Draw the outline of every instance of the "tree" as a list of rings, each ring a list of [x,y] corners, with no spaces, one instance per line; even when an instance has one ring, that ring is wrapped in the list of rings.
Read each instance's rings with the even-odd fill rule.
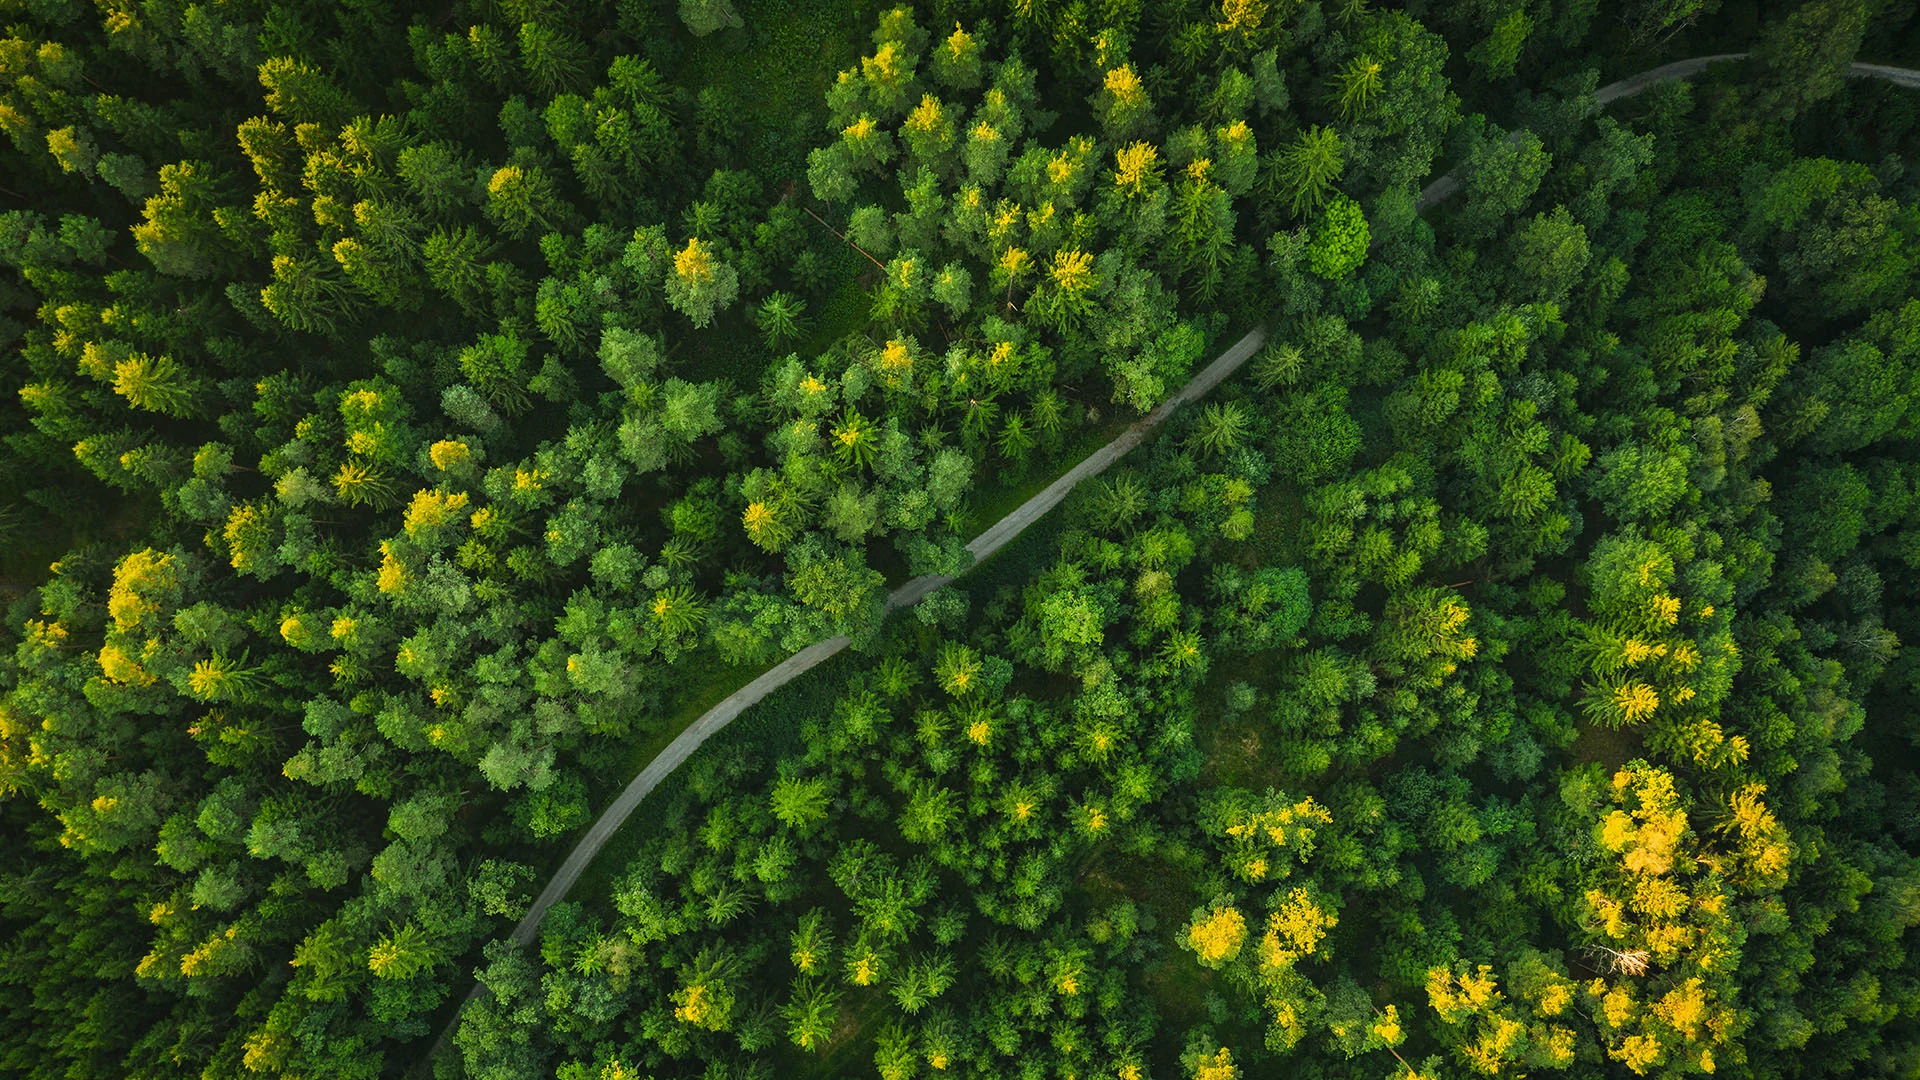
[[[521,23],[517,36],[522,67],[530,85],[545,98],[562,93],[577,86],[585,75],[589,52],[584,44],[558,28],[533,22]]]
[[[1341,278],[1357,269],[1365,260],[1368,251],[1370,235],[1368,225],[1358,203],[1342,195],[1337,195],[1326,206],[1320,221],[1314,230],[1308,249],[1309,268],[1318,276],[1330,279]]]
[[[1688,494],[1691,456],[1687,449],[1663,450],[1642,444],[1625,444],[1602,454],[1596,463],[1597,473],[1593,483],[1594,492],[1603,502],[1610,516],[1625,523],[1661,518]]]
[[[826,820],[832,792],[827,778],[817,776],[804,778],[790,777],[781,779],[773,785],[770,794],[770,809],[777,819],[803,836],[810,835]]]
[[[1329,189],[1338,181],[1344,169],[1344,158],[1340,136],[1333,128],[1314,126],[1300,134],[1292,144],[1280,152],[1274,175],[1279,197],[1285,200],[1293,217],[1302,217],[1321,206],[1326,200]]]
[[[980,47],[977,39],[956,22],[953,33],[937,44],[929,57],[929,73],[940,84],[954,90],[972,90],[981,83],[983,67]]]
[[[1205,406],[1196,424],[1192,440],[1197,448],[1209,454],[1225,454],[1240,445],[1248,430],[1249,421],[1239,402]]]
[[[1245,918],[1234,906],[1223,905],[1210,910],[1197,908],[1181,941],[1182,946],[1192,951],[1203,966],[1214,968],[1222,967],[1238,957],[1247,935]]]
[[[553,231],[562,215],[562,205],[554,193],[550,178],[537,166],[508,165],[494,170],[486,180],[487,212],[511,237],[524,237],[537,227],[544,231]]]
[[[738,294],[738,275],[731,265],[716,258],[710,246],[697,237],[690,237],[686,246],[674,255],[672,272],[666,280],[666,299],[675,309],[686,315],[697,329],[709,326],[717,312],[729,306]]]
[[[765,297],[758,308],[756,321],[769,345],[776,350],[784,343],[798,338],[800,334],[800,323],[806,311],[805,302],[784,292],[776,291]]]
[[[1147,412],[1164,398],[1169,387],[1177,385],[1188,373],[1204,347],[1204,340],[1198,328],[1190,323],[1178,322],[1160,329],[1156,335],[1143,342],[1133,357],[1116,357],[1110,362],[1109,373],[1114,381],[1113,401],[1122,401],[1139,412]]]
[[[1771,120],[1789,120],[1815,103],[1837,92],[1843,84],[1849,67],[1858,52],[1868,20],[1869,6],[1859,0],[1814,0],[1797,6],[1783,18],[1768,24],[1752,53],[1752,60],[1760,66],[1764,75],[1753,85],[1746,107]]]
[[[1585,270],[1589,260],[1587,229],[1575,221],[1564,206],[1556,206],[1552,212],[1537,214],[1510,237],[1511,261],[1516,299],[1537,303],[1560,303]]]
[[[1303,484],[1317,483],[1337,474],[1346,467],[1361,446],[1361,430],[1346,408],[1348,396],[1344,388],[1330,382],[1315,389],[1297,392],[1282,399],[1270,428],[1271,438],[1270,446],[1278,470]]]
[[[1588,981],[1580,990],[1598,1022],[1601,1042],[1609,1057],[1642,1074],[1659,1065],[1670,1075],[1715,1071],[1715,1049],[1725,1052],[1745,1023],[1734,1003],[1730,977],[1742,932],[1730,919],[1734,896],[1725,876],[1729,860],[1705,849],[1689,824],[1686,806],[1670,772],[1636,760],[1620,769],[1597,805],[1585,802],[1599,818],[1592,826],[1600,846],[1619,861],[1595,866],[1582,899],[1590,935],[1607,969],[1604,976]],[[1582,779],[1571,775],[1562,786],[1577,785]],[[1762,829],[1781,844],[1778,829]]]
[[[405,146],[397,156],[397,170],[417,203],[431,216],[443,217],[472,200],[473,170],[456,145],[436,141]]]
[[[113,390],[136,408],[178,417],[191,417],[206,387],[182,366],[166,355],[155,357],[133,352],[114,366]]]
[[[1575,1029],[1555,1021],[1571,1009],[1576,983],[1548,965],[1541,955],[1530,951],[1516,967],[1527,974],[1528,1008],[1524,1013],[1506,1002],[1490,965],[1482,964],[1470,972],[1465,963],[1430,969],[1426,985],[1427,999],[1446,1027],[1438,1033],[1459,1059],[1477,1074],[1521,1076],[1524,1069],[1564,1069],[1573,1063],[1576,1040]]]
[[[842,633],[862,639],[874,629],[884,612],[885,599],[884,576],[866,566],[857,548],[830,549],[814,534],[789,549],[787,560],[791,571],[786,581],[795,599],[822,617],[829,636]]]
[[[183,161],[159,169],[160,191],[144,200],[143,221],[132,229],[136,247],[161,274],[196,279],[212,278],[226,267],[235,252],[216,217],[221,196],[221,179],[211,165],[203,162]]]
[[[1527,130],[1503,136],[1488,135],[1475,144],[1466,161],[1465,192],[1459,208],[1451,220],[1467,240],[1479,240],[1494,235],[1507,217],[1522,207],[1537,189],[1547,170],[1550,159],[1539,137]]]
[[[845,149],[839,143],[812,149],[808,155],[808,182],[814,197],[828,204],[845,201],[855,193],[858,182],[853,173],[852,163]]]
[[[376,978],[387,980],[404,980],[432,967],[437,959],[425,932],[411,922],[390,930],[369,948],[368,966]]]
[[[258,81],[267,90],[266,101],[268,107],[294,124],[311,123],[336,130],[360,110],[326,73],[290,56],[276,56],[266,60],[258,69]]]
[[[1588,229],[1597,229],[1605,223],[1610,212],[1609,199],[1612,192],[1629,181],[1655,159],[1652,133],[1637,135],[1607,115],[1595,120],[1600,136],[1590,142],[1579,152],[1580,188],[1570,205],[1575,218]]]
[[[1856,452],[1904,428],[1920,389],[1920,301],[1909,301],[1899,309],[1876,314],[1857,335],[1813,351],[1808,360],[1798,365],[1787,387],[1791,411],[1790,437],[1804,437],[1816,452],[1831,454]]]
[[[817,1050],[827,1043],[837,1023],[838,992],[818,980],[803,977],[796,980],[790,999],[781,1006],[781,1014],[788,1024],[788,1035],[793,1043],[805,1051]]]
[[[1896,224],[1898,203],[1879,194],[1877,180],[1861,165],[1815,158],[1797,160],[1781,170],[1749,197],[1749,247],[1770,256],[1791,289],[1792,306],[1815,317],[1835,318],[1894,301],[1910,291],[1916,259]]]
[[[1350,58],[1347,64],[1335,77],[1335,96],[1342,119],[1348,121],[1366,118],[1371,112],[1381,89],[1384,64],[1371,55],[1361,54]]]
[[[1467,58],[1479,65],[1488,78],[1501,78],[1511,76],[1524,46],[1534,27],[1533,20],[1523,9],[1515,8],[1494,23],[1487,36],[1467,51]]]
[[[1091,98],[1094,113],[1109,141],[1120,144],[1151,134],[1154,123],[1152,105],[1144,84],[1131,65],[1123,63],[1105,72],[1101,86]]]
[[[935,679],[950,696],[965,697],[979,690],[982,671],[981,661],[977,653],[966,645],[956,642],[950,642],[942,646],[935,667]]]
[[[1701,15],[1715,11],[1719,5],[1717,0],[1636,0],[1625,7],[1620,16],[1622,22],[1627,26],[1630,39],[1636,47],[1656,45],[1691,27]]]

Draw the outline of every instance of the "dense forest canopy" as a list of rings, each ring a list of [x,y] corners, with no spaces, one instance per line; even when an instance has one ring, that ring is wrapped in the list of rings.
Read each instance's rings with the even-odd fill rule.
[[[0,1045],[0,1072],[49,1079],[989,1078],[1920,1077],[1920,578],[1920,6],[1913,0],[858,0],[454,0],[0,0]],[[844,636],[851,647],[779,688],[676,765],[557,904],[532,905],[592,820],[708,708],[799,650]],[[968,542],[1125,432],[1145,440],[977,569]],[[1259,351],[1198,401],[1154,411],[1247,333]],[[954,579],[913,605],[889,604],[889,590],[924,574]]]

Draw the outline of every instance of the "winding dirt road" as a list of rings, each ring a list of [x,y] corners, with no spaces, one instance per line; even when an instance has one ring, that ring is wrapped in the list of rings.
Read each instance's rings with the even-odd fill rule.
[[[564,898],[595,857],[649,793],[711,737],[764,697],[848,647],[850,638],[839,636],[803,648],[702,714],[641,770],[583,834],[509,936],[522,947],[532,944],[547,911]],[[976,537],[966,546],[976,565],[990,557],[1061,502],[1076,485],[1100,473],[1131,450],[1181,406],[1202,397],[1243,365],[1266,341],[1266,330],[1257,327],[1233,344],[1160,405]],[[906,582],[888,594],[887,610],[910,607],[954,578],[947,575],[922,575]],[[458,1010],[437,1038],[428,1060],[437,1055],[459,1023]],[[485,992],[476,981],[462,1005]]]
[[[513,931],[510,938],[523,947],[532,944],[546,912],[564,897],[609,839],[653,789],[711,737],[764,697],[846,648],[851,640],[841,635],[799,651],[738,690],[697,719],[641,770],[582,836]],[[991,556],[1064,499],[1076,485],[1100,473],[1131,450],[1181,406],[1202,397],[1245,363],[1265,343],[1265,329],[1255,328],[1231,346],[1167,400],[974,539],[967,548],[977,563]],[[1745,59],[1747,53],[1729,53],[1685,59],[1656,67],[1599,88],[1595,98],[1602,107],[1666,81],[1691,77],[1715,63]],[[887,609],[910,607],[952,579],[949,575],[922,575],[890,592]],[[1418,196],[1416,207],[1422,211],[1460,192],[1464,183],[1458,166],[1432,181]],[[1849,68],[1849,77],[1879,78],[1920,90],[1920,70],[1856,63]],[[458,1024],[458,1009],[434,1042],[428,1061],[439,1054]],[[485,992],[476,981],[462,1005]]]
[[[546,911],[566,895],[576,880],[640,802],[706,740],[764,697],[847,647],[851,639],[839,635],[799,651],[714,706],[685,729],[637,775],[582,836],[511,935],[522,946],[531,944]],[[992,555],[1063,500],[1073,487],[1109,467],[1182,405],[1205,394],[1243,364],[1265,342],[1265,330],[1255,328],[1194,376],[1182,389],[975,538],[967,547],[977,564]],[[912,606],[954,578],[944,575],[921,575],[890,592],[888,610]]]

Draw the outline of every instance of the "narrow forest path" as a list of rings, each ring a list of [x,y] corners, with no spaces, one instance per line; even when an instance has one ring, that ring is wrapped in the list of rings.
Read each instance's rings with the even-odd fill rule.
[[[761,699],[848,647],[850,639],[841,635],[799,651],[732,694],[699,717],[641,770],[582,836],[509,936],[522,947],[532,944],[547,910],[564,898],[598,853],[649,793],[712,736]],[[1180,407],[1203,396],[1243,365],[1265,343],[1265,329],[1256,328],[1237,341],[1179,390],[1111,441],[977,536],[967,547],[977,563],[990,557],[1063,500],[1076,485],[1100,473],[1131,450]],[[1595,98],[1602,107],[1666,81],[1691,77],[1715,63],[1745,59],[1747,52],[1689,58],[1662,65],[1598,88]],[[924,575],[908,581],[889,593],[888,611],[911,606],[954,578],[944,575]],[[1422,211],[1457,194],[1465,184],[1458,165],[1428,184],[1420,193],[1415,207]],[[1920,90],[1920,70],[1855,62],[1848,71],[1850,77],[1879,78]],[[456,1029],[463,1006],[485,991],[477,981],[440,1033],[426,1059],[436,1058]]]

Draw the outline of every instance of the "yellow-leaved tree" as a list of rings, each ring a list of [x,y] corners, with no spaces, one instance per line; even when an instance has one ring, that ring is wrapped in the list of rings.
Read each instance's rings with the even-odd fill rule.
[[[1331,823],[1331,813],[1310,798],[1295,799],[1271,789],[1262,794],[1238,789],[1217,789],[1203,801],[1199,824],[1213,842],[1224,868],[1235,879],[1250,886],[1275,885],[1264,901],[1266,916],[1249,918],[1238,898],[1224,894],[1195,910],[1179,941],[1203,966],[1222,971],[1230,981],[1262,1000],[1269,1017],[1267,1044],[1274,1049],[1290,1049],[1306,1036],[1324,1008],[1325,994],[1295,968],[1302,960],[1325,957],[1324,938],[1339,921],[1332,899],[1312,885],[1281,885],[1312,852],[1316,827]]]
[[[1577,985],[1549,956],[1529,949],[1507,968],[1507,984],[1519,996],[1516,1001],[1501,992],[1491,964],[1470,965],[1463,961],[1429,970],[1426,990],[1432,1007],[1444,1026],[1434,1032],[1472,1072],[1482,1075],[1520,1077],[1537,1068],[1564,1069],[1574,1062],[1576,1041],[1574,1004]]]
[[[1590,965],[1600,973],[1581,984],[1582,1006],[1596,1024],[1605,1053],[1639,1075],[1674,1076],[1714,1071],[1720,1061],[1738,1061],[1742,1054],[1740,1037],[1751,1018],[1738,1004],[1735,974],[1745,937],[1748,902],[1783,884],[1789,841],[1760,798],[1764,788],[1752,784],[1727,800],[1720,831],[1734,841],[1729,850],[1715,847],[1693,829],[1687,803],[1670,771],[1637,759],[1618,770],[1594,802],[1594,838],[1611,857],[1592,870],[1580,902],[1590,940]]]
[[[1750,752],[1743,736],[1725,734],[1716,718],[1739,658],[1729,625],[1730,612],[1680,588],[1675,556],[1659,544],[1628,532],[1603,539],[1588,564],[1590,622],[1582,623],[1577,647],[1589,671],[1581,703],[1593,722],[1611,727],[1650,724],[1647,745],[1672,761],[1709,768],[1739,764]]]

